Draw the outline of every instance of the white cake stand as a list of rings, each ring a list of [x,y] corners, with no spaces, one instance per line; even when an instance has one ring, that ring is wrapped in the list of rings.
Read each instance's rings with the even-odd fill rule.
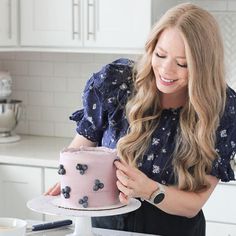
[[[60,197],[56,196],[40,196],[27,202],[27,207],[32,210],[37,212],[51,215],[55,215],[75,217],[75,229],[73,233],[66,236],[97,236],[92,231],[91,217],[107,216],[116,215],[127,213],[135,210],[139,208],[141,204],[138,200],[134,199],[130,199],[130,203],[128,205],[124,205],[118,204],[109,209],[89,210],[77,210],[62,208],[57,206],[57,202],[58,202]]]

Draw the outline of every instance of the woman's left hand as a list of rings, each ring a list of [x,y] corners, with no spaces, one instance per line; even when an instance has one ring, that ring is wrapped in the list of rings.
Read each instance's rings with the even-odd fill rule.
[[[122,161],[115,161],[115,165],[117,168],[116,174],[118,179],[117,184],[118,188],[121,192],[119,196],[121,202],[125,204],[129,203],[129,198],[133,197],[137,197],[145,199],[149,199],[150,196],[155,189],[156,187],[156,182],[147,177],[145,174],[136,168],[129,165]]]

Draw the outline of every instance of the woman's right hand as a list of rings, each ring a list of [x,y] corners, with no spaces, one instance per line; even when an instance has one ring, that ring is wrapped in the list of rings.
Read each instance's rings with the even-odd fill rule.
[[[44,194],[45,195],[49,195],[54,196],[59,195],[61,191],[60,188],[60,183],[59,182],[57,183],[46,191]]]

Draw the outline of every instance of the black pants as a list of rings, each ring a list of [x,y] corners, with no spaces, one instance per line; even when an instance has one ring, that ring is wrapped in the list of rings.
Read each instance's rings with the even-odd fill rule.
[[[136,210],[136,211],[121,215],[105,217],[96,217],[92,218],[92,223],[93,227],[127,231],[134,232],[160,235],[167,236],[205,236],[205,220],[202,210],[193,218],[189,218],[167,214],[156,207],[144,201],[139,209]]]

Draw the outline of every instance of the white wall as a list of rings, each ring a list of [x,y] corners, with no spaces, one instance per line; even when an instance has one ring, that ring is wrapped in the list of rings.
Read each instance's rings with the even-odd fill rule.
[[[189,1],[181,0],[154,0],[154,4],[153,15],[155,15],[157,19],[168,9],[173,6],[180,3],[189,2],[201,6],[209,11],[215,16],[218,21],[221,28],[223,38],[224,38],[226,60],[227,74],[227,78],[228,82],[232,87],[236,89],[236,0],[187,0]],[[156,15],[154,12],[158,12]]]
[[[82,93],[86,80],[103,65],[117,58],[122,57],[136,58],[136,55],[121,55],[89,54],[67,53],[19,52],[0,52],[0,68],[4,70],[9,70],[13,79],[13,91],[12,98],[23,100],[23,112],[21,120],[16,130],[18,133],[64,137],[72,137],[75,133],[75,124],[67,118],[71,113],[82,106],[81,99]],[[230,85],[236,88],[236,0],[196,0],[188,1],[199,5],[211,11],[219,21],[225,42],[227,69],[227,79]],[[160,13],[177,3],[186,2],[177,0],[154,0]]]
[[[20,122],[16,129],[16,132],[26,134],[65,137],[72,137],[75,133],[75,123],[69,120],[69,115],[74,111],[82,107],[82,92],[86,82],[94,72],[98,71],[102,66],[120,57],[126,57],[135,59],[135,55],[111,55],[95,54],[61,53],[20,52],[0,52],[0,69],[10,71],[13,81],[11,98],[15,99],[19,99],[23,101],[23,110]]]

